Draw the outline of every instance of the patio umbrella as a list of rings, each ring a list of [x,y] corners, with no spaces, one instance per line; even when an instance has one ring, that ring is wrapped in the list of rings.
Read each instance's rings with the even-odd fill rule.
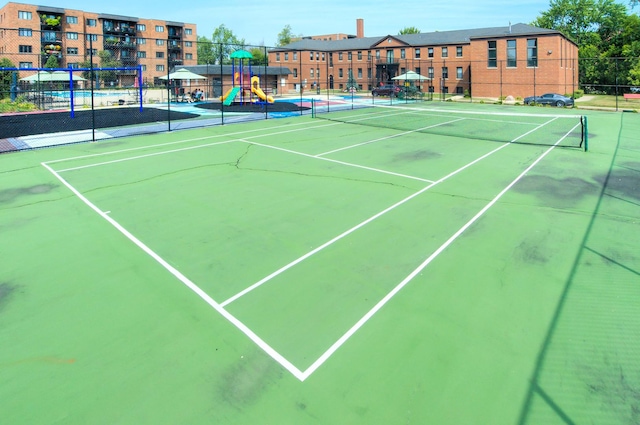
[[[160,79],[167,80],[189,80],[202,79],[206,79],[206,77],[192,72],[184,68],[182,68],[167,75],[159,77]]]
[[[413,71],[409,71],[405,73],[392,78],[393,80],[410,81],[427,81],[431,79],[428,77],[423,76]]]

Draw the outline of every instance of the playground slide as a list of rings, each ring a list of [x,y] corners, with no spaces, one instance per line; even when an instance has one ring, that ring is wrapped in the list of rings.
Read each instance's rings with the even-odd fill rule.
[[[226,99],[233,90],[234,89],[233,87],[229,89],[224,95],[220,97],[221,102],[222,101],[226,100]]]
[[[241,90],[240,87],[233,87],[225,93],[220,99],[223,101],[223,105],[228,106],[233,102],[235,98]]]
[[[251,79],[251,89],[252,93],[256,94],[261,100],[265,101],[265,100],[269,103],[274,103],[274,98],[271,96],[267,96],[264,92],[259,86],[259,77],[255,76],[254,75]]]

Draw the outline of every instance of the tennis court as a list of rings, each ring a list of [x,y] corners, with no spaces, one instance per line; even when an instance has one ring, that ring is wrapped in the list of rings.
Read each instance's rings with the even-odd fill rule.
[[[0,156],[0,227],[2,231],[0,289],[0,398],[7,423],[359,424],[624,424],[640,422],[640,311],[640,256],[636,245],[640,232],[640,120],[636,115],[508,106],[429,104],[375,105],[303,116],[132,137]]]

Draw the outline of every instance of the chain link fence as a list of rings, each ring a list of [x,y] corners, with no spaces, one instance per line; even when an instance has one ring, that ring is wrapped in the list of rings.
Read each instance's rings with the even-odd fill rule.
[[[0,28],[0,117],[0,152],[150,133],[225,124],[242,120],[258,120],[309,114],[312,100],[318,108],[339,108],[364,102],[406,102],[442,100],[498,102],[508,100],[518,104],[523,98],[558,90],[558,81],[562,81],[562,94],[574,97],[591,94],[615,96],[615,110],[623,96],[640,90],[629,82],[640,58],[563,60],[539,59],[535,65],[524,61],[471,61],[456,57],[441,59],[378,58],[370,52],[290,51],[279,48],[186,41],[179,27],[169,27],[163,38],[144,38],[130,25],[104,22],[99,34],[66,32],[59,27],[44,27],[40,30]],[[375,96],[382,86],[396,87],[394,93]],[[558,70],[551,75],[545,69]]]

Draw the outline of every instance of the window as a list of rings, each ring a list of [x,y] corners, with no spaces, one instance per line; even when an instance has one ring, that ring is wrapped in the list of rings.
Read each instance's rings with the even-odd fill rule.
[[[443,79],[447,79],[448,77],[448,67],[442,67],[442,77]]]
[[[98,50],[96,49],[87,49],[87,53],[90,55],[95,56],[97,56],[98,52]]]
[[[32,46],[30,45],[19,45],[19,52],[22,53],[32,53]]]
[[[347,60],[350,61],[352,60],[352,52],[348,52],[347,55]]]
[[[86,36],[86,40],[89,41],[97,41],[98,39],[98,35],[96,34],[87,34]]]
[[[310,60],[313,60],[314,57],[313,52],[310,52]]]
[[[192,44],[194,44],[190,41],[185,41],[185,47],[192,47]]]
[[[184,33],[185,31],[185,35],[192,35],[193,31],[192,33],[192,29],[189,28],[185,28]]]
[[[432,81],[433,79],[435,74],[434,73],[434,67],[429,67],[428,70],[428,76]]]
[[[144,38],[136,38],[136,44],[141,45],[147,44],[146,43],[146,39]]]
[[[155,26],[155,31],[158,32],[164,32],[164,26],[158,25]]]
[[[278,53],[280,52],[276,53],[276,61],[279,62],[280,62],[280,53]]]
[[[421,55],[420,48],[416,48],[415,51],[415,57],[416,59],[420,59],[420,53]]]
[[[448,56],[448,47],[442,47],[441,50],[441,54],[443,58],[449,57]]]
[[[363,78],[363,73],[362,68],[358,68],[357,75],[358,77],[356,78],[361,79]]]
[[[87,19],[86,22],[87,26],[92,27],[96,27],[97,25],[97,20],[95,19]]]
[[[495,41],[488,41],[488,62],[487,66],[490,68],[496,68],[497,66],[497,42]]]
[[[33,66],[32,62],[19,62],[19,68],[32,68]]]
[[[362,60],[362,51],[358,51],[357,54],[357,58],[358,60]]]
[[[325,61],[325,54],[326,53],[322,52],[322,61]]]
[[[319,56],[319,52],[316,52],[316,59],[318,62],[320,57]]]
[[[289,60],[289,53],[287,52],[285,52],[284,56],[284,60],[287,61]],[[279,54],[277,54],[277,59],[275,60],[279,60]]]
[[[456,78],[460,80],[463,79],[463,68],[461,67],[457,67],[456,70]]]
[[[376,55],[376,59],[379,60],[381,56],[380,57],[381,53],[380,55],[380,50],[376,50],[375,55]]]
[[[294,61],[297,60],[298,56],[298,53],[297,52],[293,52],[293,59]]]
[[[462,57],[463,55],[463,47],[461,46],[456,46],[456,57]]]
[[[75,62],[68,62],[67,64],[69,68],[76,69],[80,68],[79,67],[79,63]]]
[[[313,78],[314,76],[314,69],[312,68],[310,68],[310,77]]]
[[[339,78],[343,78],[343,70],[341,67],[339,70]]]
[[[298,70],[297,68],[293,68],[293,77],[296,78],[298,77]]]
[[[67,24],[77,24],[78,22],[78,17],[74,16],[67,16],[66,19]]]
[[[67,53],[67,55],[78,55],[78,48],[76,47],[67,47],[66,51]]]
[[[164,40],[158,39],[156,41],[156,45],[161,46],[165,45],[164,44]]]
[[[156,65],[156,71],[164,71],[165,68],[164,65]]]
[[[27,11],[18,11],[18,19],[25,20],[31,20],[32,18],[32,13]]]
[[[19,32],[18,35],[21,36],[26,36],[31,37],[32,35],[32,30],[27,28],[19,28]]]
[[[70,40],[77,40],[78,38],[78,33],[76,32],[67,32],[66,34],[66,38]]]
[[[146,58],[146,51],[137,51],[136,54],[137,57],[140,58]]]
[[[339,52],[338,57],[339,61],[342,61],[343,59],[343,53],[341,52]]]
[[[400,50],[400,55],[401,59],[405,59],[406,57],[406,48],[405,50],[404,48]]]
[[[193,58],[193,54],[191,53],[186,53],[185,55],[185,59],[188,60],[192,60]]]
[[[538,63],[537,59],[537,39],[528,39],[527,42],[527,66],[532,67],[537,67]]]
[[[136,30],[139,31],[146,31],[146,25],[144,24],[136,24]]]
[[[516,45],[516,40],[507,40],[507,67],[515,67],[517,66]]]
[[[164,52],[156,52],[155,58],[160,59],[164,58]]]
[[[429,58],[433,58],[434,56],[434,49],[430,47],[428,49],[428,56]]]
[[[147,69],[147,65],[143,64],[141,66],[140,64],[141,70],[142,71],[146,71]]]

